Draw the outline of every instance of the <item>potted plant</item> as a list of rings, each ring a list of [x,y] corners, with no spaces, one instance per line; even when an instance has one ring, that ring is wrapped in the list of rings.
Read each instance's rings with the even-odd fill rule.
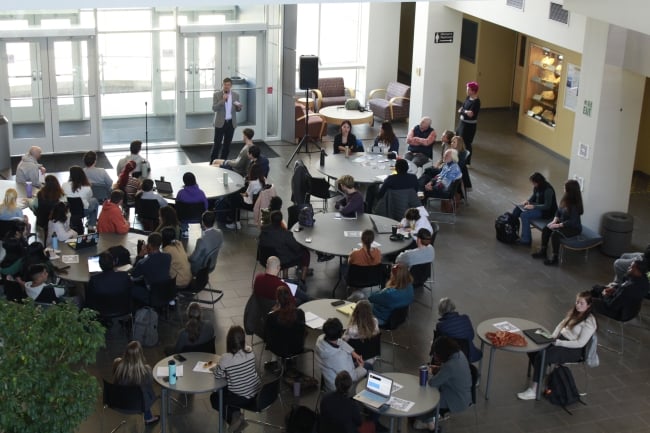
[[[71,433],[94,411],[100,388],[95,377],[88,373],[84,366],[95,362],[97,350],[104,345],[104,328],[95,319],[96,313],[88,309],[79,310],[77,306],[67,303],[46,307],[40,306],[29,300],[24,303],[15,303],[0,299],[0,409],[0,431],[8,433]]]

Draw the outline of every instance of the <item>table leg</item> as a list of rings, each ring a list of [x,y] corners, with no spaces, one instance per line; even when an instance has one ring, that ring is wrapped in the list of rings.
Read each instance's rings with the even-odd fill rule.
[[[161,402],[162,407],[161,410],[161,433],[166,433],[167,416],[168,404],[168,391],[167,389],[163,387],[162,389]]]
[[[440,408],[439,403],[436,408],[435,416],[434,420],[435,424],[435,433],[439,433],[440,431],[439,427],[440,413]]]
[[[338,278],[336,283],[332,290],[332,294],[331,297],[334,298],[336,297],[336,291],[339,285],[343,278],[342,271],[343,256],[339,256],[339,261]]]
[[[218,389],[219,397],[219,410],[218,433],[223,433],[223,419],[225,415],[222,411],[223,411],[223,388]]]
[[[546,369],[545,359],[546,355],[546,349],[544,349],[541,353],[541,366],[538,379],[536,395],[536,400],[540,400],[542,388],[543,388],[543,381],[544,373]]]
[[[480,388],[480,384],[482,376],[482,366],[484,355],[484,348],[485,344],[481,339],[481,346],[480,350],[482,355],[480,361],[479,359],[478,371],[479,373],[476,386],[478,388]]]
[[[390,425],[389,429],[390,433],[395,433],[395,419],[394,417],[390,417]]]
[[[494,346],[491,346],[490,351],[490,357],[488,367],[488,373],[486,381],[486,385],[485,398],[487,401],[489,398],[489,391],[491,379],[491,375],[493,363],[493,359],[495,350]]]

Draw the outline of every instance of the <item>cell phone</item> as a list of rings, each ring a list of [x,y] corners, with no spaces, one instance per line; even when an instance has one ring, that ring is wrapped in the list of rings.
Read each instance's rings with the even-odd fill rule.
[[[386,411],[390,408],[390,405],[388,404],[383,404],[378,408],[379,412],[383,412],[382,413]]]
[[[345,304],[345,301],[341,300],[339,300],[331,302],[331,305],[335,307],[338,306]]]
[[[305,241],[306,243],[310,243],[312,242],[312,238],[311,237],[307,237],[306,239],[305,237]]]
[[[186,361],[186,358],[180,354],[176,354],[172,357],[175,359],[180,362],[182,362]]]

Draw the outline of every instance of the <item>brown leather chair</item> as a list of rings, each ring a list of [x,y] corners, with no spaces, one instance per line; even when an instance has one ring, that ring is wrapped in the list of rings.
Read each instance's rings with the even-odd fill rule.
[[[389,82],[387,89],[375,89],[370,92],[368,98],[369,106],[375,116],[385,120],[405,119],[409,117],[410,99],[410,86],[397,82]]]
[[[324,134],[326,122],[319,114],[309,111],[308,124],[308,134],[311,139],[318,141],[320,141]],[[307,114],[306,108],[301,104],[295,102],[295,139],[300,140],[305,134],[305,118]]]
[[[316,107],[318,110],[324,107],[340,105],[344,105],[347,99],[356,97],[354,89],[346,88],[342,77],[333,77],[331,78],[320,78],[318,81],[318,89],[312,89],[312,90],[316,96],[317,103]]]

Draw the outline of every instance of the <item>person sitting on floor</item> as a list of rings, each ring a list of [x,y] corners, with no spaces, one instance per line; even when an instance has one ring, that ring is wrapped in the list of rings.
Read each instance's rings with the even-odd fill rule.
[[[178,334],[175,345],[164,349],[167,356],[185,351],[188,346],[196,346],[206,343],[215,338],[214,327],[211,321],[202,319],[202,309],[199,303],[193,302],[187,306],[187,321],[184,328]]]
[[[330,392],[336,389],[334,382],[336,375],[341,371],[347,371],[354,383],[366,376],[367,370],[364,366],[364,360],[350,345],[341,338],[343,334],[343,326],[338,318],[328,318],[322,326],[323,332],[317,339],[315,347],[315,352],[324,382],[324,392]]]
[[[337,185],[339,190],[345,194],[343,198],[337,201],[335,207],[343,217],[357,217],[364,213],[364,202],[363,195],[356,189],[354,178],[350,175],[345,175],[337,179]]]
[[[379,291],[371,294],[368,299],[373,307],[373,314],[378,320],[379,326],[388,322],[390,317],[394,310],[408,306],[414,301],[414,289],[412,284],[413,280],[406,265],[398,263],[392,266],[390,280],[386,283],[386,287]]]
[[[442,297],[439,302],[438,309],[439,318],[434,331],[434,339],[442,336],[446,336],[456,340],[466,340],[468,352],[467,354],[469,362],[475,362],[480,361],[482,357],[482,353],[474,344],[474,328],[469,317],[464,314],[460,314],[456,311],[456,307],[453,301],[446,297]]]
[[[337,373],[335,380],[335,390],[323,396],[320,402],[320,414],[319,433],[357,433],[362,423],[362,418],[359,405],[348,394],[353,382],[352,378],[348,372],[344,370]]]
[[[404,157],[405,159],[413,161],[416,166],[421,167],[427,163],[433,156],[433,144],[436,139],[436,132],[431,126],[432,121],[430,117],[426,116],[420,120],[419,124],[410,130],[405,141],[408,145],[408,150]]]
[[[409,166],[407,160],[403,159],[396,160],[395,167],[396,173],[388,176],[382,184],[377,194],[377,199],[381,199],[388,190],[397,190],[412,189],[417,192],[419,187],[418,180],[415,174],[408,173]]]
[[[593,298],[593,311],[616,320],[629,320],[636,313],[639,306],[643,299],[648,295],[650,288],[647,275],[648,269],[647,261],[641,260],[635,260],[630,265],[622,283],[611,283],[607,286],[601,286],[597,285],[592,289],[591,294]]]
[[[116,189],[111,192],[110,198],[103,203],[102,210],[98,218],[97,229],[98,233],[109,233],[126,234],[129,230],[129,222],[124,217],[122,207],[124,195],[123,191]]]

